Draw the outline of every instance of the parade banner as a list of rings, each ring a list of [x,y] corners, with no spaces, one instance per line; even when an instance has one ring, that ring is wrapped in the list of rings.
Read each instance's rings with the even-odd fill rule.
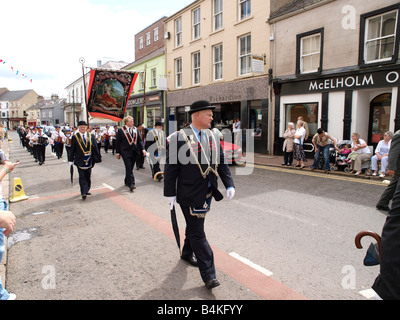
[[[87,105],[89,114],[93,117],[106,118],[115,121],[120,121],[123,119],[127,104],[129,98],[138,75],[138,73],[118,70],[91,69],[90,74],[88,104]]]

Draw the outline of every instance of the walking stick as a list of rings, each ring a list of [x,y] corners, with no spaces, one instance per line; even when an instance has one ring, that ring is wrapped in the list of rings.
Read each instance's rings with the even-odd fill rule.
[[[377,241],[378,245],[379,258],[380,258],[381,248],[381,238],[377,233],[370,231],[362,231],[358,233],[355,238],[355,244],[358,249],[362,249],[361,240],[364,236],[370,236],[374,238]]]

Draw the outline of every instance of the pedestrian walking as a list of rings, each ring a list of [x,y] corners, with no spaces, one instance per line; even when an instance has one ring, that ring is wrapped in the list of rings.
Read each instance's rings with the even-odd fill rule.
[[[138,156],[141,152],[145,157],[146,153],[141,142],[141,139],[137,131],[137,128],[134,127],[134,119],[130,116],[124,117],[124,126],[118,130],[117,134],[116,143],[116,158],[119,159],[122,157],[125,167],[125,177],[124,182],[126,186],[128,186],[131,192],[136,189],[134,176],[133,171],[134,166]]]
[[[189,112],[192,120],[191,125],[170,136],[168,145],[164,175],[164,196],[167,197],[172,211],[175,201],[179,203],[185,218],[186,224],[185,239],[181,258],[199,267],[201,277],[208,290],[220,285],[216,277],[213,252],[206,238],[204,230],[205,217],[210,209],[212,196],[217,201],[223,200],[223,196],[218,189],[217,177],[220,177],[227,191],[227,199],[232,199],[235,193],[234,182],[218,137],[209,130],[213,117],[213,108],[208,101],[201,100],[193,103]]]
[[[94,135],[88,132],[87,131],[87,123],[84,121],[79,121],[78,126],[78,132],[73,135],[71,142],[71,148],[68,160],[70,165],[76,164],[74,165],[77,166],[79,177],[79,182],[82,199],[85,200],[87,196],[92,194],[89,191],[91,187],[91,177],[92,169],[96,163],[101,162],[101,156],[96,143]]]

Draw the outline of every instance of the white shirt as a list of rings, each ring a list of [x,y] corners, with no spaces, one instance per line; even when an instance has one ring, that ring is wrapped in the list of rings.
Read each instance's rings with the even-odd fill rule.
[[[370,154],[371,152],[370,148],[367,146],[361,149],[357,149],[359,150],[355,151],[361,154]],[[365,141],[361,139],[359,139],[360,143],[359,145],[361,145],[365,143]],[[352,140],[352,148],[356,146]]]
[[[303,145],[304,140],[306,133],[306,131],[304,127],[301,127],[297,129],[295,133],[295,136],[301,135],[301,138],[300,139],[296,138],[294,139],[294,143],[300,144]]]

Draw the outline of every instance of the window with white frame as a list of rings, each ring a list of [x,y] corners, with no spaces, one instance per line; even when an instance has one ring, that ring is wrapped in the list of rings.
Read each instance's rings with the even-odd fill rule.
[[[154,42],[157,42],[159,39],[159,28],[155,28],[153,32],[154,38]]]
[[[53,117],[52,111],[50,109],[49,111],[49,116],[50,118]]]
[[[195,85],[200,83],[200,52],[196,52],[192,54],[192,76],[193,84]]]
[[[175,20],[175,47],[178,47],[182,45],[182,18],[177,18],[179,19]]]
[[[250,17],[251,15],[251,0],[239,0],[239,11],[238,9],[239,15],[239,21],[243,20]]]
[[[151,80],[152,78],[151,83],[152,87],[156,87],[157,85],[157,75],[156,68],[152,68],[154,69],[151,69]]]
[[[139,90],[144,90],[145,85],[144,80],[144,74],[142,71],[139,76]]]
[[[192,39],[194,40],[200,38],[200,8],[198,8],[192,11]]]
[[[222,28],[223,26],[223,0],[213,0],[213,30],[216,31]]]
[[[364,55],[364,59],[365,63],[371,63],[381,61],[391,60],[394,54],[395,50],[396,31],[398,20],[398,10],[395,10],[365,19],[365,32]]]
[[[243,75],[251,73],[251,35],[247,35],[240,38],[239,39],[239,75]]]
[[[179,58],[175,60],[175,84],[177,88],[178,88],[182,87],[182,58]]]
[[[151,43],[151,33],[149,32],[147,33],[146,34],[146,46],[149,46]]]
[[[218,44],[213,47],[213,77],[214,81],[217,80],[221,80],[223,77],[223,46],[222,44]]]
[[[317,33],[308,36],[302,37],[300,41],[300,73],[307,73],[318,72],[320,67],[321,57],[321,33]]]
[[[144,46],[143,37],[140,37],[139,40],[139,49],[143,49]]]

